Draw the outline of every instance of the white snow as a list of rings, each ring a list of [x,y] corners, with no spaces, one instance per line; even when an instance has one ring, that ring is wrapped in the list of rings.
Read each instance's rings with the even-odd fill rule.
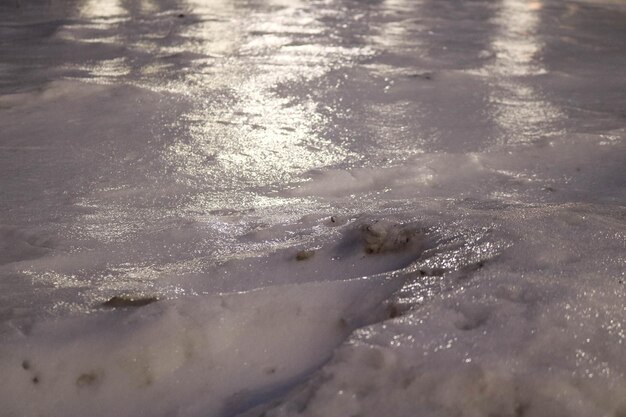
[[[167,416],[405,416],[626,417],[626,94],[626,8],[621,1],[498,0],[263,1],[153,0],[21,0],[0,3],[0,373],[0,417]]]

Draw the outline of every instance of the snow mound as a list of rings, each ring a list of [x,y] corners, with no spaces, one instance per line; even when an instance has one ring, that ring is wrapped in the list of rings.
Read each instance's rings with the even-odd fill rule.
[[[28,334],[3,345],[0,355],[0,374],[12,383],[0,390],[3,416],[140,416],[201,416],[231,413],[264,398],[261,394],[275,391],[305,375],[328,359],[333,349],[347,337],[353,329],[378,318],[376,314],[385,314],[381,302],[401,285],[401,279],[374,278],[349,281],[280,286],[244,293],[235,293],[157,302],[144,307],[40,323]]]

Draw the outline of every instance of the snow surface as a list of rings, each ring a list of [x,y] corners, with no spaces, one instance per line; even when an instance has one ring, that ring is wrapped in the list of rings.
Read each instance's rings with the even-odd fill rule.
[[[626,417],[626,63],[626,5],[623,1],[459,0],[15,0],[0,2],[0,376],[0,417],[156,416],[565,416]]]

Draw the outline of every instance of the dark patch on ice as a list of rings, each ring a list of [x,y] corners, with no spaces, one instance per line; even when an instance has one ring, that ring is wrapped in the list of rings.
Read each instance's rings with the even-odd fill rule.
[[[139,298],[123,296],[115,296],[107,301],[102,303],[101,306],[109,308],[120,308],[137,307],[141,307],[158,301],[158,298],[154,297],[139,297]]]
[[[26,371],[34,371],[32,368],[31,363],[27,360],[23,360],[21,364],[22,369]],[[31,379],[31,382],[35,385],[39,384],[40,380],[40,379],[39,375],[35,372],[31,373],[31,375],[33,375]]]
[[[302,250],[298,252],[297,252],[295,257],[297,261],[302,261],[307,260],[311,258],[315,255],[315,252],[311,250]]]
[[[433,268],[423,268],[418,271],[419,275],[422,276],[442,276],[444,275],[446,271],[444,268],[435,267]]]
[[[409,78],[420,79],[430,81],[434,79],[434,73],[432,72],[422,72],[420,73],[413,73],[408,75]]]
[[[76,382],[76,386],[81,387],[85,387],[92,386],[98,383],[101,379],[102,375],[102,371],[94,370],[82,374],[77,377]]]
[[[392,303],[387,306],[386,310],[388,318],[392,319],[400,316],[400,312],[396,304],[395,304]]]
[[[408,307],[395,302],[391,302],[385,307],[386,318],[391,319],[393,319],[401,316],[408,311]]]
[[[525,415],[529,408],[529,404],[525,403],[518,402],[515,407],[514,411],[515,415],[515,417],[522,417]]]
[[[338,326],[342,329],[346,329],[350,326],[349,325],[348,321],[344,318],[343,317],[338,320]]]

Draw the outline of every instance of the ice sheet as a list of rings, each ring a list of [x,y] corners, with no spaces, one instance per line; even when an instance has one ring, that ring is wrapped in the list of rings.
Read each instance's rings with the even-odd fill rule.
[[[2,412],[9,416],[218,416],[222,415],[401,416],[626,416],[626,303],[626,93],[626,9],[622,1],[313,0],[211,1],[199,0],[17,0],[0,3],[0,359]]]

